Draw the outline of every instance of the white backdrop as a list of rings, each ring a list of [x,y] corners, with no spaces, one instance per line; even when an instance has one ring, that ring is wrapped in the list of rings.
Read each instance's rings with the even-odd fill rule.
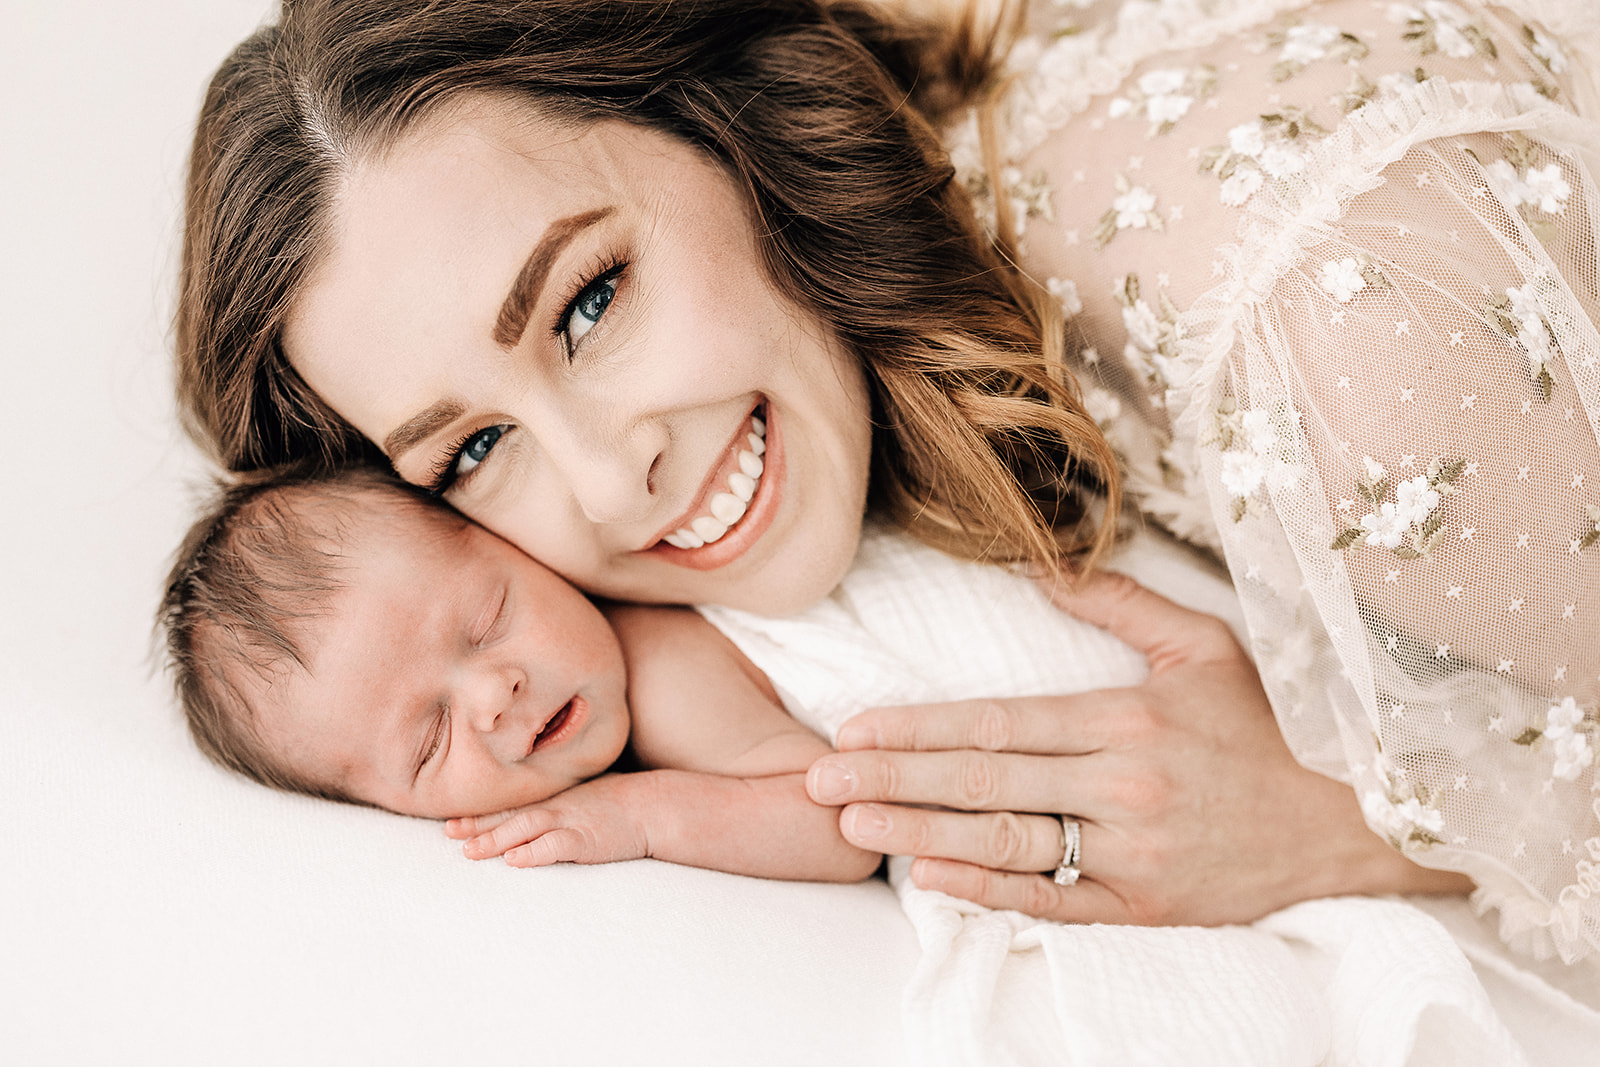
[[[919,949],[891,891],[880,880],[847,887],[762,882],[650,862],[529,872],[466,862],[435,824],[278,795],[223,775],[194,752],[151,655],[150,623],[168,560],[206,470],[174,425],[168,339],[184,154],[206,78],[230,47],[270,12],[264,0],[0,0],[0,158],[4,164],[0,258],[0,557],[0,1032],[0,1062],[21,1064],[626,1063],[895,1065],[904,1061],[898,998]],[[1526,976],[1514,971],[1493,987],[1538,1061],[1569,1061]],[[1460,906],[1449,917],[1463,938],[1485,936]]]
[[[177,544],[204,468],[175,426],[170,391],[168,334],[184,160],[194,114],[210,71],[271,9],[261,0],[4,0],[0,55],[3,250],[0,254],[0,454],[4,455],[0,534],[0,1061],[14,1064],[502,1062],[898,1063],[898,992],[917,949],[892,893],[880,882],[844,887],[764,883],[652,863],[531,873],[466,862],[434,824],[274,795],[215,772],[191,748],[149,651],[150,622],[169,554]]]

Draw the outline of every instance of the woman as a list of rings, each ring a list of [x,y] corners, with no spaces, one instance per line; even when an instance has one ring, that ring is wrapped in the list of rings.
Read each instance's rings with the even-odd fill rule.
[[[1086,34],[1026,39],[992,94],[983,46],[853,5],[760,4],[435,4],[298,4],[239,50],[214,81],[195,143],[179,325],[180,391],[194,430],[234,470],[316,455],[384,460],[599,595],[789,612],[820,598],[848,567],[867,508],[954,554],[1054,567],[1058,554],[1085,564],[1107,540],[1091,498],[1118,509],[1116,462],[1058,365],[1066,312],[1087,394],[1151,514],[1228,552],[1281,721],[1303,763],[1356,782],[1357,791],[1297,765],[1280,737],[1253,667],[1219,628],[1115,580],[1088,581],[1061,602],[1148,652],[1154,675],[1141,690],[1073,698],[864,715],[811,774],[817,800],[844,804],[844,831],[871,849],[922,855],[916,880],[986,903],[1068,920],[1227,923],[1329,892],[1459,891],[1475,880],[1511,935],[1575,960],[1600,941],[1587,890],[1599,548],[1524,452],[1560,457],[1575,489],[1599,482],[1587,356],[1593,337],[1592,129],[1568,109],[1588,93],[1545,28],[1433,2],[1375,26],[1372,6],[1331,3],[1279,18],[1273,5],[1138,4],[1084,15]],[[1007,867],[1008,840],[1060,831],[1055,819],[1009,812],[1070,812],[1082,821],[1083,879],[1071,887]],[[768,425],[766,464],[750,497],[721,491],[752,417]],[[1203,175],[1206,194],[1175,206],[1153,183],[1157,166]],[[1453,419],[1515,393],[1537,420],[1507,430],[1501,417]],[[1516,584],[1468,583],[1528,534]],[[986,245],[973,203],[1008,247],[1053,299]],[[929,121],[946,120],[964,186],[953,184]],[[1550,547],[1559,523],[1573,525],[1571,561]],[[930,812],[876,802],[938,803],[962,812]],[[1388,363],[1367,366],[1381,324]],[[1443,365],[1463,347],[1481,362]]]

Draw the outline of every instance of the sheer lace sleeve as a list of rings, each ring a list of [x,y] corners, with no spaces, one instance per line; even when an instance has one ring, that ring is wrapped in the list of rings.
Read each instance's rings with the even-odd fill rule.
[[[1007,208],[1023,221],[1024,259],[1062,297],[1085,352],[1089,393],[1153,515],[1223,551],[1244,601],[1258,663],[1287,737],[1303,763],[1353,784],[1373,829],[1422,864],[1467,872],[1511,941],[1573,961],[1600,946],[1600,793],[1595,771],[1600,668],[1600,291],[1596,265],[1600,129],[1581,113],[1593,90],[1566,57],[1573,43],[1507,11],[1431,0],[1413,5],[1344,0],[1319,5],[1142,3],[1071,11],[1081,33],[1037,45],[1001,118],[1008,132]]]

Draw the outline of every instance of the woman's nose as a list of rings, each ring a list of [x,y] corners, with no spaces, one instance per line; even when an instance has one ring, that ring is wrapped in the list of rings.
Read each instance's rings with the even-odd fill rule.
[[[641,425],[619,431],[609,429],[592,421],[573,420],[572,428],[552,450],[552,459],[561,469],[570,492],[585,518],[593,524],[620,524],[647,518],[655,502],[654,476],[665,445],[664,433],[655,427]]]

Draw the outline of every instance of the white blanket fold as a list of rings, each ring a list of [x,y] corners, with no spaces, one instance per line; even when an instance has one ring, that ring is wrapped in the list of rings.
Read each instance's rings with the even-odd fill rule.
[[[1210,929],[1063,925],[983,908],[911,885],[908,860],[895,858],[889,872],[922,946],[922,959],[903,997],[906,1038],[913,1062],[928,1067],[1067,1065],[1226,1067],[1397,1067],[1432,1063],[1513,1067],[1527,1062],[1452,933],[1426,911],[1401,899],[1342,898],[1302,903],[1249,925]],[[851,572],[827,601],[794,617],[771,619],[718,608],[700,609],[771,678],[792,714],[831,739],[842,722],[865,707],[980,697],[1077,692],[1139,683],[1147,672],[1142,658],[1108,634],[1062,614],[1030,583],[996,568],[958,562],[889,531],[868,529]],[[1142,534],[1115,564],[1175,600],[1238,619],[1230,587],[1170,544]]]

